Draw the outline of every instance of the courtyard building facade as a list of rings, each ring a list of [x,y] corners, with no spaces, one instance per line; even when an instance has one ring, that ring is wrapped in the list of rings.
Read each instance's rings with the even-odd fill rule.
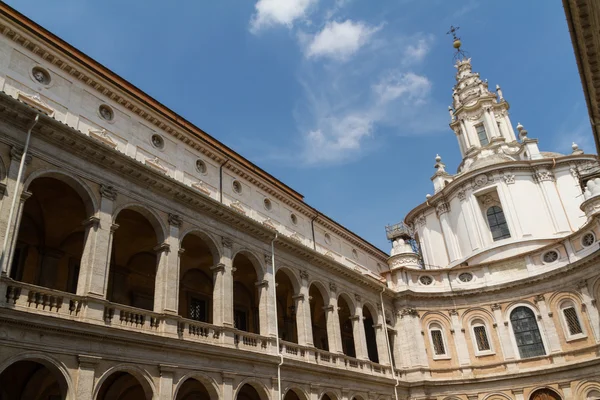
[[[568,155],[541,151],[522,124],[513,125],[501,87],[491,90],[473,69],[471,58],[458,57],[449,120],[463,158],[455,175],[447,171],[441,156],[435,157],[432,194],[407,214],[403,223],[386,228],[392,254],[385,253],[307,204],[298,193],[146,94],[8,6],[0,4],[0,216],[0,399],[137,400],[511,400],[600,399],[600,223],[600,169],[596,158],[574,144]]]

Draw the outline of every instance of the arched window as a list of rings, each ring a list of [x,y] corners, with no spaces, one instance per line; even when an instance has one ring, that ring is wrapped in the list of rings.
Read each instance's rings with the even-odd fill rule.
[[[433,352],[433,358],[443,358],[448,355],[442,327],[438,323],[434,323],[430,325],[429,330],[431,345]]]
[[[510,233],[502,208],[498,206],[493,206],[488,209],[486,213],[489,226],[494,242],[502,239],[510,238]]]
[[[582,327],[579,316],[575,307],[575,304],[571,301],[566,301],[560,304],[561,315],[563,322],[563,326],[567,339],[574,339],[579,338],[584,336],[583,328]]]
[[[478,319],[473,321],[471,325],[472,329],[473,340],[477,356],[478,355],[488,354],[492,352],[491,344],[485,323],[482,320]]]
[[[523,306],[514,309],[510,315],[510,319],[515,339],[521,358],[528,358],[545,355],[546,353],[535,315],[531,309]]]

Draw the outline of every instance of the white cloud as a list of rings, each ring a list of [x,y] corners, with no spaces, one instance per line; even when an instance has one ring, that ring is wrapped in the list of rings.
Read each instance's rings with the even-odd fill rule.
[[[433,37],[419,38],[414,45],[410,44],[406,47],[404,51],[404,56],[407,58],[404,63],[417,63],[423,61],[423,60],[429,52],[430,48],[430,44]]]
[[[263,29],[277,25],[284,25],[290,28],[296,20],[306,17],[310,9],[313,5],[317,4],[319,0],[259,0],[255,5],[255,14],[253,14],[250,24],[250,31],[256,33]]]
[[[431,88],[431,83],[427,77],[415,74],[411,72],[403,73],[393,72],[388,74],[377,83],[373,85],[373,89],[377,96],[379,103],[388,103],[396,100],[400,98],[405,101],[413,101],[418,104],[424,100],[429,93]]]
[[[434,113],[429,112],[426,106],[430,99],[431,82],[424,76],[410,72],[406,73],[395,71],[386,74],[364,92],[352,97],[349,92],[353,89],[340,90],[339,83],[332,81],[322,86],[314,92],[305,85],[315,126],[304,131],[302,161],[308,165],[343,163],[359,156],[374,144],[374,137],[378,128],[384,126],[406,129],[408,134],[416,134],[438,128],[443,125]],[[423,124],[424,118],[429,118],[429,123]],[[432,115],[425,117],[427,111]]]
[[[351,20],[347,20],[343,22],[332,21],[327,23],[323,29],[313,37],[311,41],[307,44],[305,51],[307,57],[327,57],[340,60],[345,60],[355,53],[368,42],[374,33],[378,31],[381,27],[371,27],[362,22],[355,22]]]

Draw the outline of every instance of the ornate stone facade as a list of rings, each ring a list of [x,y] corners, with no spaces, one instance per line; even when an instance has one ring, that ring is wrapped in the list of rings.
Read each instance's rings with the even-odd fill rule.
[[[473,210],[481,193],[502,206],[522,179],[534,179],[527,159],[483,170],[472,165],[461,175],[450,176],[438,159],[439,194],[408,215],[423,244],[424,266],[408,242],[395,240],[391,258],[303,202],[301,195],[226,148],[211,137],[177,117],[138,90],[27,20],[5,5],[0,5],[0,42],[6,57],[0,67],[4,85],[0,98],[0,117],[4,126],[0,141],[0,243],[7,241],[0,260],[0,398],[103,400],[140,399],[260,400],[523,399],[535,399],[539,393],[564,399],[586,399],[600,389],[599,365],[600,321],[596,302],[600,297],[598,237],[600,230],[594,211],[567,216],[588,219],[582,227],[564,230],[564,221],[554,215],[554,231],[540,239],[523,224],[518,239],[531,235],[539,242],[519,247],[523,239],[506,247],[519,249],[518,257],[510,256],[473,236],[471,253],[460,254],[462,243],[451,235],[456,229],[456,211]],[[477,110],[473,102],[482,94],[491,101],[494,97],[464,63],[465,87],[456,89],[457,102],[470,113],[455,121],[508,118],[504,105]],[[555,159],[554,180],[541,180],[535,187],[540,199],[552,185],[561,188],[570,168],[596,159],[580,153]],[[529,348],[523,348],[515,314],[536,334]],[[33,139],[25,157],[13,150],[23,148],[29,127]],[[464,152],[483,159],[489,147]],[[545,264],[543,255],[551,250],[558,253],[555,261]],[[596,204],[594,180],[585,204]],[[23,93],[36,97],[40,102],[20,102]],[[23,180],[16,179],[23,159]],[[553,160],[537,160],[548,168]],[[572,192],[560,189],[564,199]],[[198,158],[205,168],[196,169]],[[443,235],[448,241],[434,242]]]

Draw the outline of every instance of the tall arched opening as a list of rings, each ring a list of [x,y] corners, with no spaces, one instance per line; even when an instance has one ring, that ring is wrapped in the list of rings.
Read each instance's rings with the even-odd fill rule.
[[[329,351],[329,346],[327,328],[326,312],[325,307],[325,302],[321,291],[315,284],[311,284],[309,290],[309,299],[310,303],[311,319],[313,338],[313,343],[315,347],[322,350]]]
[[[175,400],[216,400],[211,398],[209,392],[205,386],[199,381],[192,378],[188,378],[182,385],[179,389]]]
[[[115,223],[117,226],[113,236],[108,292],[108,299],[113,302],[152,311],[154,307],[154,295],[156,274],[158,258],[157,252],[158,238],[154,228],[148,219],[139,212],[131,209],[124,209],[118,213]]]
[[[550,389],[545,388],[534,391],[531,395],[529,400],[562,400],[562,397],[552,390]]]
[[[153,395],[150,388],[145,385],[146,387],[133,375],[124,371],[119,371],[111,374],[102,384],[99,390],[96,400],[152,400]]]
[[[259,333],[259,301],[257,284],[258,278],[255,267],[249,257],[244,254],[237,254],[233,261],[233,286],[234,292],[233,296],[234,316],[234,325],[237,329],[253,333]]]
[[[12,364],[3,371],[0,375],[0,400],[24,399],[33,400],[63,400],[67,398],[68,386],[64,378],[59,372],[54,370],[39,362],[27,360],[22,360]]]
[[[261,397],[258,392],[253,386],[249,384],[245,384],[239,391],[236,397],[236,400],[262,400]]]
[[[366,341],[368,356],[369,360],[376,363],[379,363],[379,359],[377,347],[377,341],[375,329],[374,327],[375,323],[375,318],[368,307],[365,305],[363,308],[363,319]]]
[[[289,342],[298,343],[296,316],[297,311],[296,309],[294,297],[294,287],[290,278],[287,272],[283,270],[278,270],[276,274],[276,288],[277,310],[278,326],[279,336],[281,339]]]
[[[338,298],[339,321],[342,341],[342,348],[345,355],[352,357],[356,357],[356,351],[355,347],[353,323],[352,319],[354,313],[350,306],[351,303],[346,299],[344,295],[340,295]]]
[[[213,273],[211,269],[215,264],[211,250],[208,244],[198,235],[191,233],[185,236],[181,243],[181,247],[183,251],[180,258],[180,284],[178,313],[183,317],[202,322],[213,323],[212,311],[213,283]]]
[[[76,292],[86,233],[84,222],[91,214],[80,195],[69,185],[58,179],[47,177],[41,177],[32,181],[28,188],[31,195],[25,202],[17,237],[10,275],[13,279],[53,289],[74,293]]]

